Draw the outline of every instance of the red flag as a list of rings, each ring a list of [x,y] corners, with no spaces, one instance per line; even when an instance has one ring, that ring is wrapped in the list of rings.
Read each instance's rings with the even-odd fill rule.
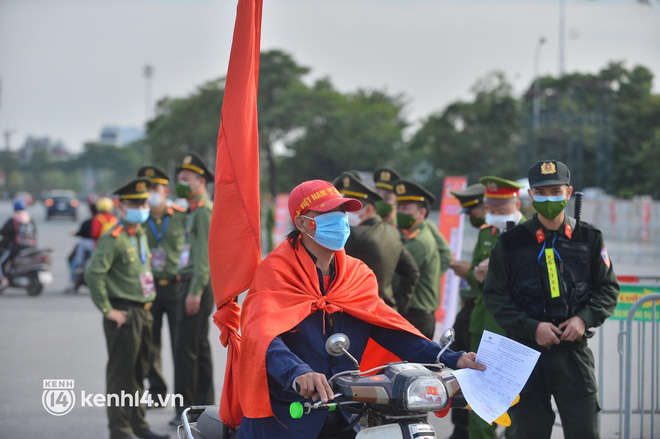
[[[239,323],[240,307],[234,301],[235,297],[248,288],[252,280],[254,272],[261,260],[259,184],[259,163],[257,101],[262,5],[262,0],[239,0],[225,88],[217,146],[215,197],[211,221],[208,252],[214,296],[218,309],[214,316],[214,321],[221,331],[221,343],[229,348],[220,408],[220,419],[231,428],[239,426],[242,416],[237,390],[238,386],[233,383],[232,371],[237,370],[240,347]]]

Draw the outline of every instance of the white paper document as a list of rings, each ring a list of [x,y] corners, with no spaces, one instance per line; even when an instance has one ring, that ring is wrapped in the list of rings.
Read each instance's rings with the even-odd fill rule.
[[[474,412],[486,422],[491,423],[507,411],[514,400],[526,383],[538,360],[540,353],[533,349],[500,335],[484,330],[476,357],[477,362],[485,364],[487,368],[484,372],[471,369],[462,369],[453,372],[468,403]]]

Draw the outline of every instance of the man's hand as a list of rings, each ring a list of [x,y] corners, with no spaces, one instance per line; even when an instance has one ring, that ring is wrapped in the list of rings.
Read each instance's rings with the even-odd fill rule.
[[[470,352],[462,355],[457,362],[457,368],[461,369],[462,368],[468,368],[483,371],[486,369],[486,366],[483,364],[475,362],[476,357],[476,353]]]
[[[547,322],[541,322],[537,327],[535,335],[535,339],[536,343],[543,347],[548,347],[554,344],[559,344],[561,340],[557,337],[562,335],[562,331],[557,327],[551,323]]]
[[[466,278],[471,264],[470,263],[469,261],[452,261],[449,266],[456,274],[457,276],[461,277]]]
[[[199,311],[200,308],[201,296],[192,294],[187,294],[185,302],[186,314],[190,316],[196,315]]]
[[[334,394],[324,374],[313,372],[308,372],[295,378],[294,382],[298,384],[299,388],[299,393],[305,398],[310,398],[315,402],[320,398],[323,403],[327,403],[329,400],[334,399]]]
[[[586,329],[586,325],[583,319],[579,316],[575,316],[559,324],[559,329],[563,331],[561,337],[561,341],[565,341],[572,342],[582,337]]]
[[[109,311],[105,316],[106,319],[113,321],[117,323],[117,328],[121,328],[126,322],[127,318],[127,311],[113,309],[113,310]]]
[[[484,282],[487,276],[489,264],[489,258],[488,258],[479,263],[474,269],[474,271],[475,279],[479,282]]]

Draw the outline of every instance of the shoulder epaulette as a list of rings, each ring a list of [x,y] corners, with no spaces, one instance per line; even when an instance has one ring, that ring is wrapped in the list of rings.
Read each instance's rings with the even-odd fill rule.
[[[200,200],[197,204],[197,207],[203,207],[206,203],[206,199],[204,199]]]
[[[125,228],[121,225],[119,225],[115,227],[110,233],[112,237],[116,238],[121,234],[124,229]]]
[[[491,224],[484,224],[479,227],[479,230],[483,230],[493,227]]]

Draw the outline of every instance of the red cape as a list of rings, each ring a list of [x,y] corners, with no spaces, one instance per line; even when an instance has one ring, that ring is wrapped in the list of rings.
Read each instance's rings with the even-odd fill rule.
[[[344,250],[335,253],[335,278],[325,296],[321,294],[315,263],[300,242],[297,249],[293,249],[288,241],[284,241],[257,268],[252,284],[242,307],[241,320],[242,336],[239,372],[240,387],[239,394],[241,407],[245,416],[252,418],[272,417],[271,402],[262,396],[267,392],[266,352],[272,340],[277,336],[291,329],[317,310],[323,310],[327,313],[344,312],[371,324],[391,329],[402,330],[423,337],[420,332],[379,298],[377,281],[373,272],[361,261],[346,255]],[[362,366],[363,371],[373,365],[380,365],[387,361],[395,361],[396,357],[371,340],[364,354]]]

